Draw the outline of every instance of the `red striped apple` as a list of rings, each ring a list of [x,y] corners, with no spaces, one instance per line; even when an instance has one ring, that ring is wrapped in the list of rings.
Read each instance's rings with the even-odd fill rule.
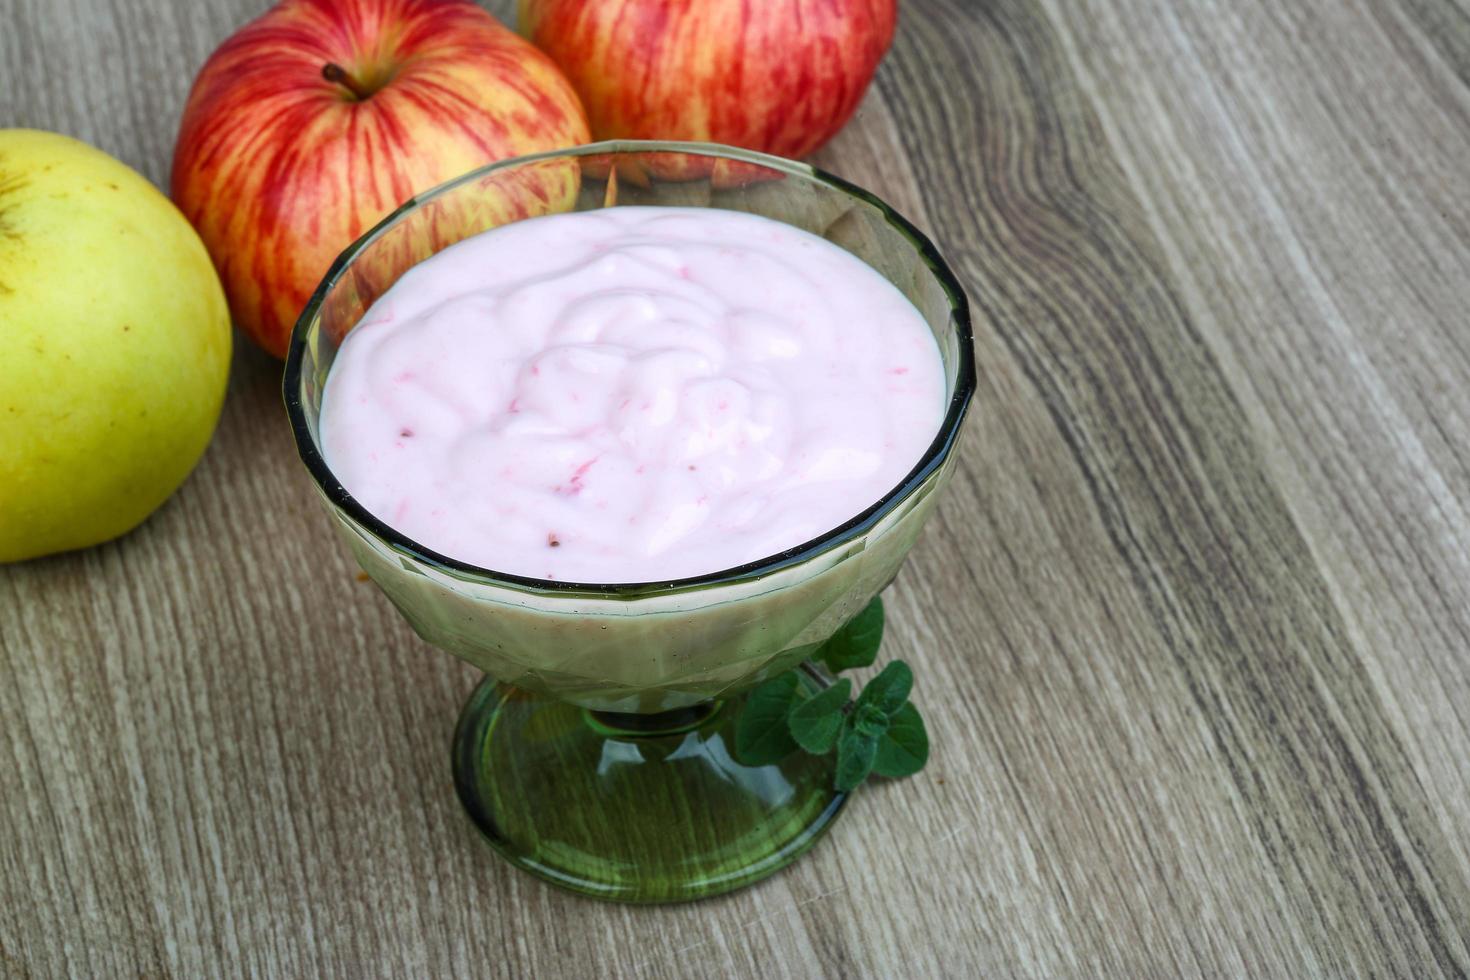
[[[792,157],[804,157],[828,141],[853,114],[891,42],[897,17],[894,0],[520,0],[518,28],[562,67],[583,100],[595,138],[710,140]]]
[[[412,195],[495,159],[586,143],[589,130],[576,94],[551,60],[468,0],[284,0],[226,40],[207,60],[186,102],[173,163],[172,197],[199,232],[223,280],[234,320],[257,344],[276,356],[283,356],[294,321],[337,254],[377,221]],[[545,170],[545,180],[519,186],[523,199],[505,201],[500,220],[551,209],[576,190],[574,170]]]

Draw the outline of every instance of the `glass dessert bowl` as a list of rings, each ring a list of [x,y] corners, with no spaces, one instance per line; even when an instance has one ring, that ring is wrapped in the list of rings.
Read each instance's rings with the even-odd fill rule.
[[[295,326],[287,361],[283,392],[300,455],[357,561],[425,640],[482,669],[487,676],[462,711],[451,754],[456,787],[472,821],[510,862],[564,887],[601,898],[638,902],[677,901],[718,894],[759,880],[794,860],[823,834],[846,800],[834,786],[833,759],[797,753],[773,765],[744,765],[735,755],[733,733],[745,690],[802,662],[892,580],[953,469],[955,447],[975,384],[969,310],[958,282],[926,238],[873,195],[804,164],[715,145],[618,141],[504,161],[475,171],[410,200],[346,250],[333,265]],[[324,460],[319,422],[328,373],[344,336],[408,268],[470,235],[540,214],[592,210],[622,204],[721,208],[758,214],[813,232],[854,254],[894,284],[916,307],[934,334],[942,363],[947,403],[941,427],[915,468],[882,498],[817,539],[740,567],[680,580],[616,584],[551,581],[501,573],[430,551],[372,515],[344,489]],[[829,680],[807,664],[800,675],[809,693]]]

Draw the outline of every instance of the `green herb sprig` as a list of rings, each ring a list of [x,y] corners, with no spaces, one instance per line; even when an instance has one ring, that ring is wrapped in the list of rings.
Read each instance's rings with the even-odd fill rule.
[[[796,669],[763,682],[748,698],[735,730],[736,756],[747,765],[771,765],[799,750],[815,755],[837,754],[835,787],[848,793],[871,774],[899,778],[920,771],[927,761],[930,746],[922,716],[908,698],[913,682],[913,672],[903,660],[893,660],[868,682],[853,701],[851,678],[843,678],[813,695],[807,694]],[[881,644],[885,618],[881,599],[876,598],[811,656],[835,672],[872,665]]]

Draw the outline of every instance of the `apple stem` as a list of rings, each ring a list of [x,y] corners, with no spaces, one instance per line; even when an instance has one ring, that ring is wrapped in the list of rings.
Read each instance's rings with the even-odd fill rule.
[[[370,96],[371,92],[364,88],[353,75],[336,63],[328,63],[324,65],[321,73],[323,78],[328,81],[343,86],[358,100],[364,100]]]

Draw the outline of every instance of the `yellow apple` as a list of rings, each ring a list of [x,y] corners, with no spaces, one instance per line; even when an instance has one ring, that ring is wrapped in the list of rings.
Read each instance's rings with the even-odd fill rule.
[[[131,530],[165,501],[193,468],[211,437],[224,396],[231,342],[226,300],[208,254],[194,230],[161,192],[124,164],[75,139],[36,130],[0,129],[0,563],[97,544]]]

